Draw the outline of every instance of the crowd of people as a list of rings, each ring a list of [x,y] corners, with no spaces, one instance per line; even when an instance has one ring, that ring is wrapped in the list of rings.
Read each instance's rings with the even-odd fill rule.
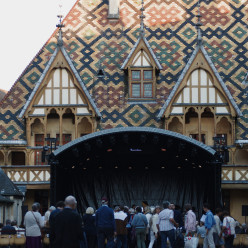
[[[149,206],[147,202],[143,201],[141,206],[134,205],[130,208],[125,206],[115,206],[113,209],[108,206],[108,199],[104,197],[101,201],[101,207],[95,212],[92,207],[88,207],[84,215],[80,216],[76,209],[77,207],[77,202],[74,196],[68,196],[65,200],[57,203],[56,207],[50,207],[43,218],[39,212],[39,203],[34,203],[31,210],[26,213],[24,221],[27,248],[42,248],[42,234],[49,238],[51,248],[102,248],[106,247],[129,248],[152,248],[159,247],[164,248],[168,247],[168,240],[171,248],[179,248],[184,247],[184,237],[192,237],[196,236],[204,238],[203,248],[223,247],[228,248],[233,247],[233,241],[236,233],[248,233],[247,227],[243,223],[242,228],[238,228],[237,222],[225,211],[221,209],[216,209],[214,216],[207,202],[203,204],[204,213],[198,222],[195,214],[190,204],[185,205],[183,211],[176,209],[175,205],[167,201],[163,202],[163,207],[159,206]],[[14,234],[18,231],[23,231],[24,229],[17,227],[16,222],[6,221],[6,225],[0,227],[1,234]]]

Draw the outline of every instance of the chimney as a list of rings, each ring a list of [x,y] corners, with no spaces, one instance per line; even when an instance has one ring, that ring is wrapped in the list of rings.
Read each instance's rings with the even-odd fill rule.
[[[118,19],[119,17],[119,6],[120,0],[109,0],[109,5],[108,18],[111,19]]]

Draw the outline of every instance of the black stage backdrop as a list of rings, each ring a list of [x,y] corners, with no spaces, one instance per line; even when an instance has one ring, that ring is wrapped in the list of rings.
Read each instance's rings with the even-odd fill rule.
[[[212,207],[220,206],[216,202],[216,191],[221,190],[216,187],[216,173],[214,166],[209,166],[209,168],[201,168],[184,170],[176,169],[172,169],[168,170],[159,168],[145,170],[144,168],[129,170],[130,169],[122,170],[114,169],[110,170],[98,169],[85,171],[81,168],[69,169],[56,169],[56,200],[63,200],[67,195],[72,194],[77,198],[79,212],[83,213],[88,206],[94,207],[96,209],[99,207],[101,198],[105,196],[109,198],[111,207],[118,204],[130,206],[133,204],[137,205],[141,205],[142,200],[148,201],[149,205],[161,205],[163,201],[168,200],[182,207],[187,203],[191,203],[201,217],[203,202],[208,201]]]

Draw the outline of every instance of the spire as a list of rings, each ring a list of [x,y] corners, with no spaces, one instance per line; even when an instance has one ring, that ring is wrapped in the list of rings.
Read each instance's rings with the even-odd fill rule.
[[[145,32],[144,27],[144,17],[145,19],[144,12],[144,1],[142,0],[142,5],[141,12],[140,21],[141,19],[140,24],[140,37],[144,37]]]
[[[62,20],[63,16],[61,14],[57,16],[59,19],[59,24],[58,24],[55,26],[59,28],[59,34],[57,44],[59,47],[63,46],[62,31],[63,26],[64,28],[64,24],[62,24]]]
[[[202,25],[201,20],[201,16],[202,18],[200,11],[200,0],[198,0],[198,14],[195,16],[199,19],[198,20],[196,24],[197,34],[197,44],[200,46],[202,43],[202,38],[201,27]]]

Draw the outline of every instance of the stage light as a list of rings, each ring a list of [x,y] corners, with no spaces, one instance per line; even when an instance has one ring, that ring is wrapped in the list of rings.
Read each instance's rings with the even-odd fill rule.
[[[176,155],[176,158],[180,157],[178,156],[180,155]]]
[[[147,166],[144,168],[147,170],[150,168]]]
[[[76,166],[72,166],[72,169],[76,168],[74,167]]]
[[[86,170],[88,168],[84,167],[83,166],[83,170]]]
[[[132,170],[132,166],[129,166],[128,169],[131,170]]]
[[[192,163],[192,165],[195,165],[195,163]]]
[[[99,166],[98,169],[102,169],[102,166]]]
[[[185,157],[185,161],[188,161],[187,157],[186,159]]]
[[[197,167],[202,168],[202,166],[200,165]]]
[[[161,148],[161,151],[165,152],[167,150],[165,148]]]
[[[107,149],[107,152],[112,152],[112,149]]]
[[[162,166],[161,169],[165,169],[165,166]]]
[[[118,169],[118,166],[113,167],[116,169]]]
[[[91,160],[89,159],[91,158],[87,158],[87,161]]]
[[[181,166],[176,167],[179,169],[181,169]]]

